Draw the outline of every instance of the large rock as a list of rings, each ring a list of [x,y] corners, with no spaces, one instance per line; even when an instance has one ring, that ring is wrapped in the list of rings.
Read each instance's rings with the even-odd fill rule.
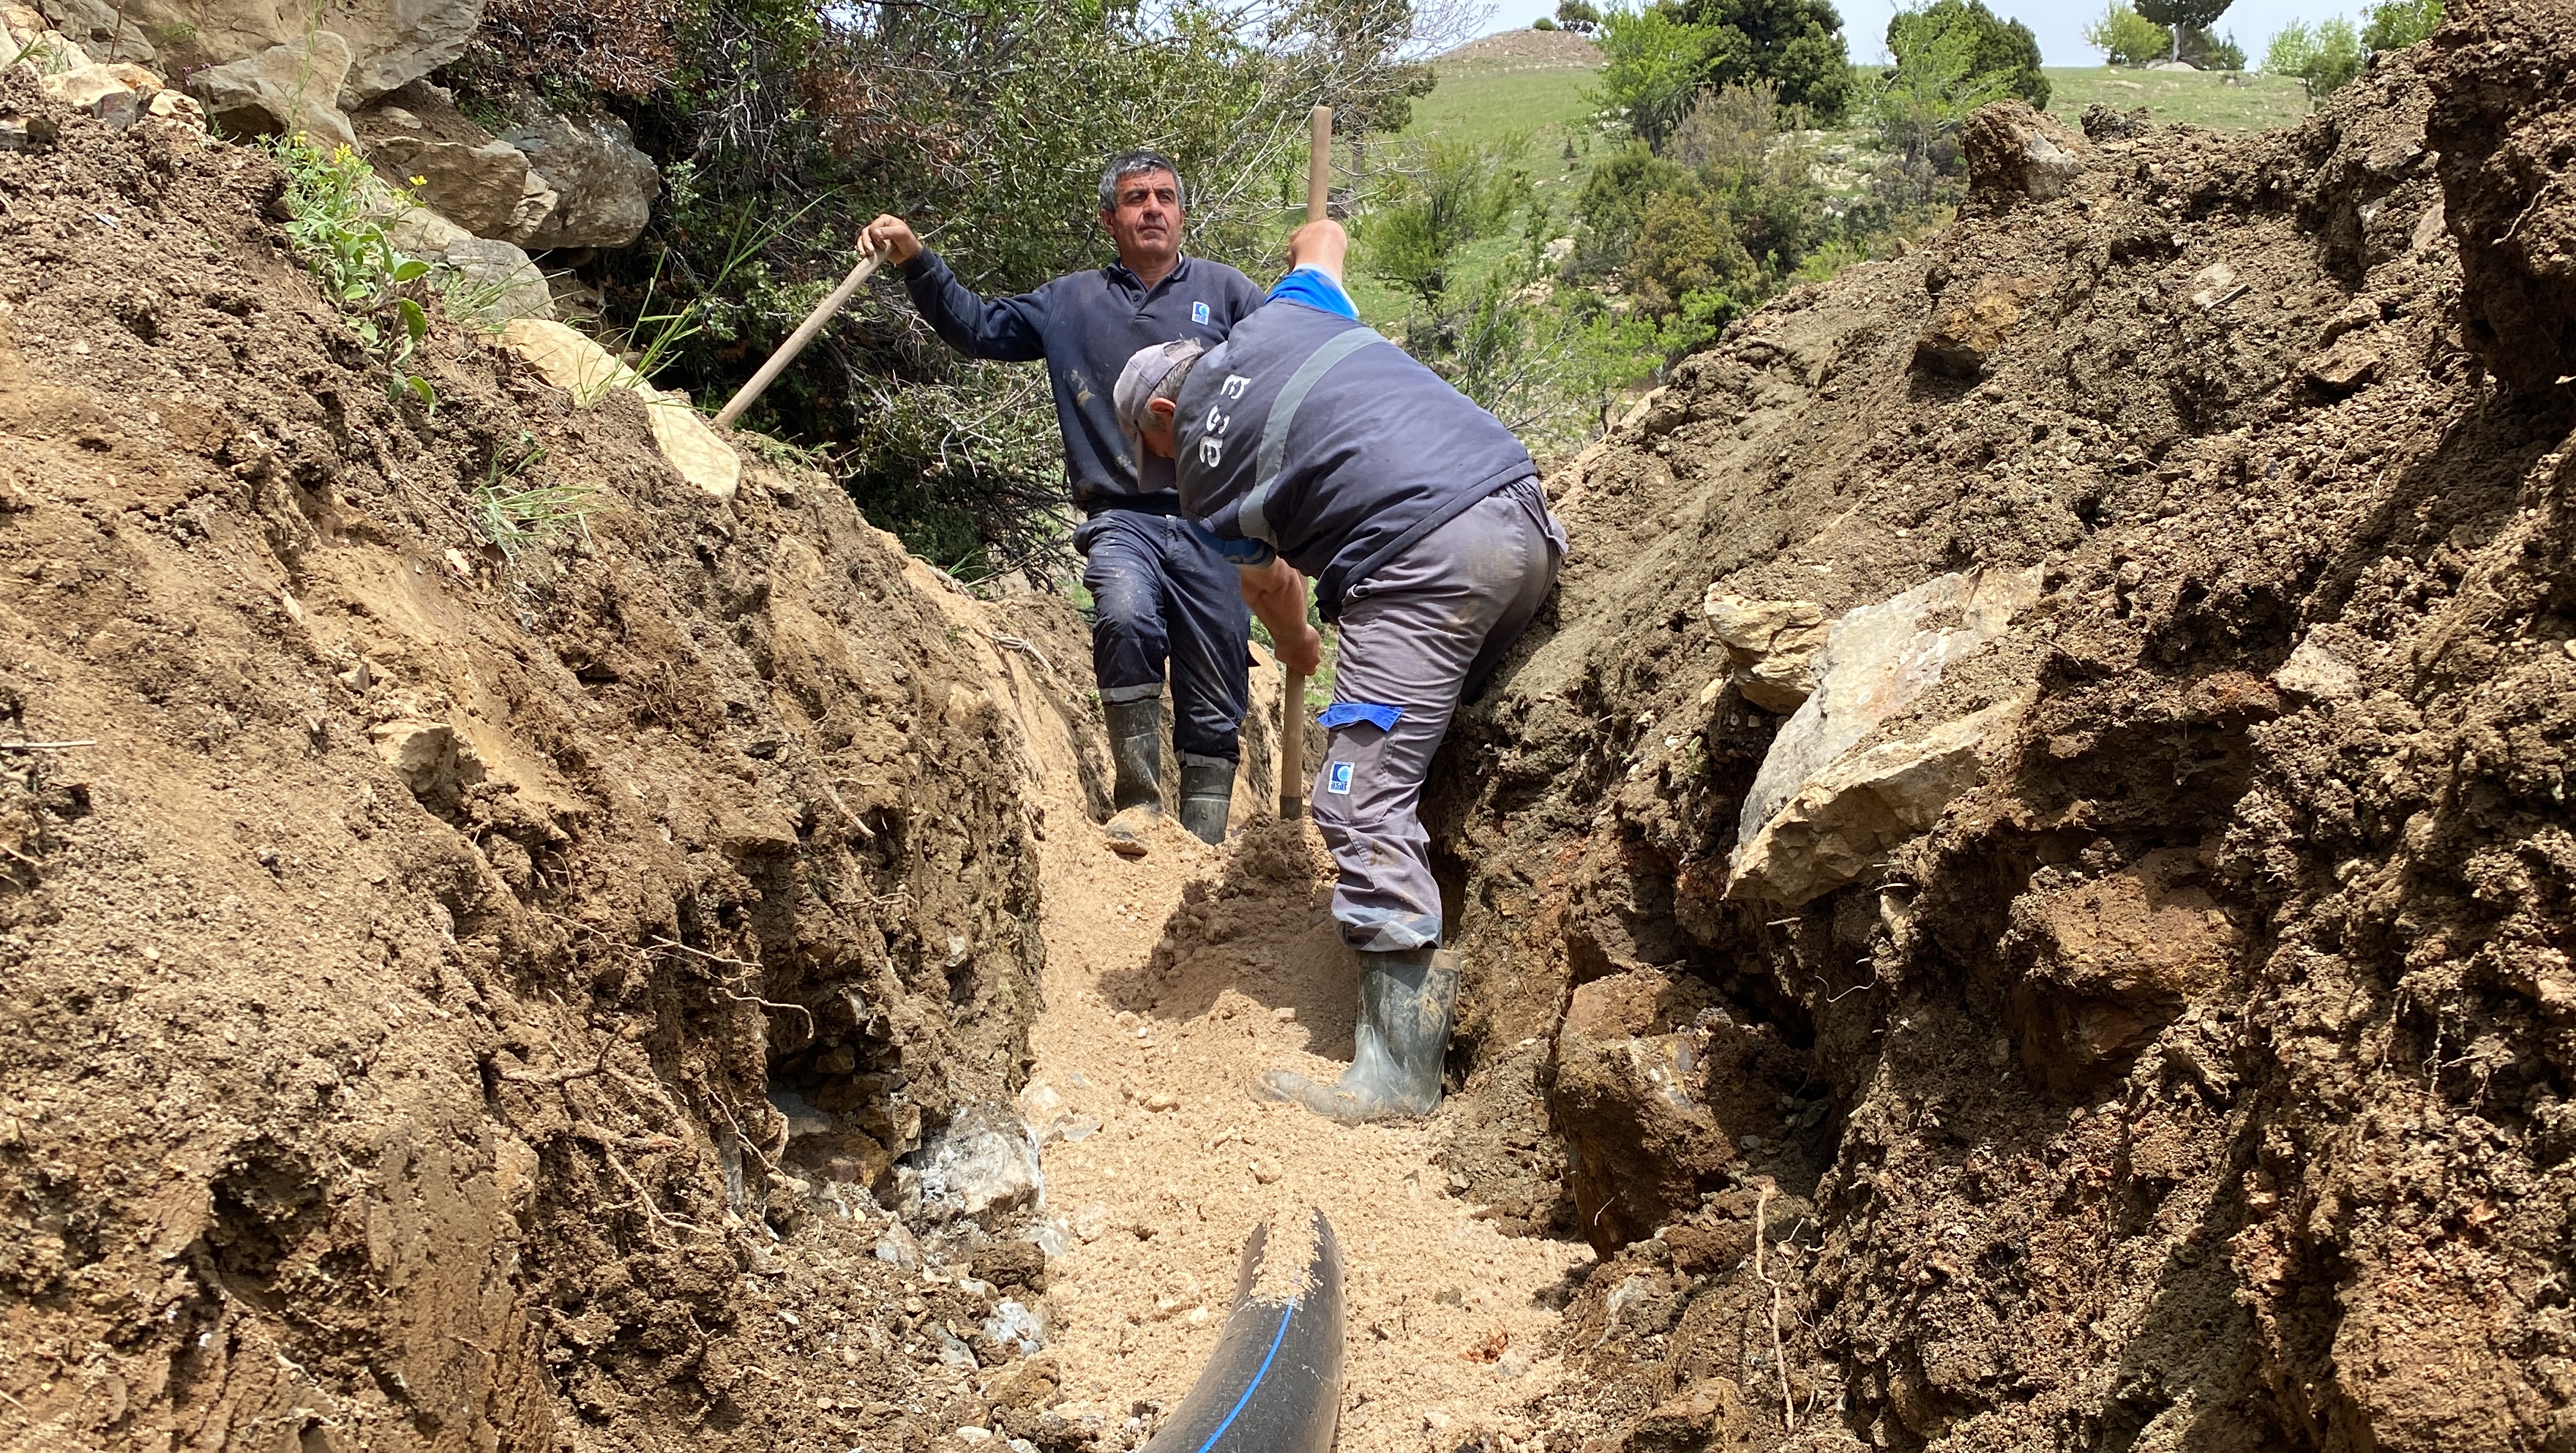
[[[1044,1183],[1037,1144],[1017,1116],[969,1110],[958,1117],[918,1152],[923,1212],[939,1220],[965,1218],[990,1226],[1014,1210],[1044,1205]]]
[[[92,114],[118,128],[131,124],[139,115],[143,98],[128,76],[119,72],[139,73],[139,68],[124,64],[117,65],[91,64],[41,76],[40,88],[51,99],[67,107]]]
[[[545,184],[559,195],[552,209],[521,241],[532,250],[585,247],[623,247],[633,242],[649,221],[651,204],[660,191],[660,176],[652,160],[634,147],[624,122],[603,116],[573,121],[548,113],[513,128],[502,138],[521,151]]]
[[[394,185],[406,188],[423,204],[478,237],[516,242],[532,234],[553,210],[557,193],[531,171],[526,154],[467,118],[445,93],[425,82],[414,82],[349,117],[360,148],[377,171]]]
[[[1594,980],[1575,988],[1558,1032],[1548,1083],[1550,1118],[1566,1146],[1568,1185],[1585,1235],[1605,1254],[1698,1209],[1700,1189],[1737,1157],[1734,1143],[1703,1098],[1702,1037],[1693,1032],[1707,998],[1697,982],[1647,967]]]
[[[127,62],[149,65],[158,60],[158,51],[138,18],[142,15],[138,7],[115,5],[106,0],[42,0],[41,11],[46,24],[35,29],[50,29],[71,39],[94,61],[102,63]],[[22,29],[25,23],[25,16],[10,21],[11,29]],[[21,46],[33,36],[22,36]]]
[[[174,76],[230,66],[323,31],[343,38],[350,51],[350,65],[317,100],[339,111],[358,107],[461,56],[480,22],[482,0],[336,0],[317,6],[283,5],[274,0],[41,0],[57,27],[83,43],[97,60],[141,61]]]
[[[2049,200],[2067,192],[2082,171],[2087,143],[2076,133],[2017,99],[1993,103],[1970,115],[1962,130],[1962,146],[1973,190],[1992,195],[2021,193],[2038,200]]]
[[[333,103],[351,66],[351,49],[346,39],[334,31],[317,31],[234,62],[200,71],[189,77],[186,89],[204,105],[209,121],[228,134],[251,136],[303,133],[322,144],[354,145],[356,139],[347,119]]]
[[[1932,827],[1947,804],[1982,778],[1988,743],[2019,714],[2026,701],[2017,698],[1940,725],[1919,738],[1888,742],[1839,758],[1808,780],[1735,855],[1728,891],[1730,897],[1755,898],[1796,906],[1861,877],[1903,842]]]
[[[1913,362],[1916,367],[1958,378],[1979,377],[2021,324],[2027,304],[2045,294],[2045,285],[2029,278],[1984,277],[1946,297],[1918,338]]]
[[[2002,950],[2012,972],[2011,1025],[2024,1066],[2060,1093],[2084,1090],[2123,1070],[2129,1058],[2196,1000],[2227,979],[2241,953],[2244,935],[2209,891],[2206,866],[2193,849],[2161,849],[2101,877],[2035,888],[2014,901]]]
[[[524,318],[511,322],[504,331],[504,340],[548,381],[572,394],[577,404],[587,406],[617,387],[634,391],[647,403],[647,420],[661,453],[680,475],[713,498],[731,500],[739,488],[741,461],[729,443],[691,406],[684,395],[660,391],[591,339],[561,322]]]
[[[1713,584],[1704,598],[1702,611],[1729,654],[1733,680],[1746,700],[1767,710],[1788,714],[1801,706],[1813,690],[1812,656],[1824,643],[1830,629],[1824,608],[1816,602],[1756,600],[1723,592]]]
[[[381,204],[388,212],[387,234],[394,247],[408,255],[451,266],[462,274],[464,286],[451,299],[486,327],[497,329],[521,318],[549,320],[553,317],[552,295],[543,274],[523,250],[506,241],[479,238],[439,214],[406,201],[388,189],[381,193]]]
[[[1850,611],[1832,623],[1825,645],[1811,661],[1816,688],[1777,733],[1742,807],[1729,894],[1802,902],[1850,878],[1848,846],[1865,859],[1875,852],[1853,846],[1949,801],[1938,793],[1974,760],[1974,743],[1947,729],[1873,750],[1868,759],[1828,776],[1837,763],[1880,724],[1917,701],[1952,663],[1996,638],[2038,595],[2040,571],[2034,567],[1946,574],[1884,602]],[[1795,802],[1799,813],[1768,840],[1764,834]],[[1980,712],[1978,733],[1995,724],[1995,717]],[[1845,827],[1861,837],[1837,836]]]

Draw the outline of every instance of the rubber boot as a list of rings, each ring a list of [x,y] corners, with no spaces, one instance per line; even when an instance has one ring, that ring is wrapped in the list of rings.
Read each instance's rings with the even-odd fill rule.
[[[1113,815],[1105,829],[1113,850],[1129,856],[1142,856],[1146,851],[1145,834],[1161,812],[1162,705],[1157,697],[1103,704],[1114,770]]]
[[[1181,773],[1180,821],[1184,828],[1207,843],[1220,844],[1224,841],[1238,764],[1218,758],[1192,756],[1185,758]]]
[[[1271,1071],[1258,1083],[1270,1097],[1298,1102],[1314,1112],[1345,1124],[1428,1115],[1441,1100],[1443,1067],[1458,985],[1456,959],[1450,954],[1427,946],[1411,950],[1362,953],[1354,1060],[1334,1085],[1319,1085],[1289,1071]]]

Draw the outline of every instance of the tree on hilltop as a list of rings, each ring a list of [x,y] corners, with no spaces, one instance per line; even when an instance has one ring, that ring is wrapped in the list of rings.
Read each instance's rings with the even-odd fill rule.
[[[2173,36],[2172,59],[2179,61],[2184,29],[2206,31],[2230,6],[2233,0],[2135,0],[2134,8],[2141,16],[2169,30]]]

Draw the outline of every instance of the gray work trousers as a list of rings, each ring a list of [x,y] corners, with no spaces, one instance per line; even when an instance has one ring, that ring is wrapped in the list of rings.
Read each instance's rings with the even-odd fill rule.
[[[1349,591],[1340,614],[1333,708],[1324,713],[1330,744],[1311,787],[1311,812],[1339,869],[1331,908],[1345,942],[1362,951],[1402,950],[1441,942],[1441,905],[1417,808],[1427,772],[1458,704],[1479,692],[1552,588],[1566,543],[1535,478],[1501,489],[1430,533]]]

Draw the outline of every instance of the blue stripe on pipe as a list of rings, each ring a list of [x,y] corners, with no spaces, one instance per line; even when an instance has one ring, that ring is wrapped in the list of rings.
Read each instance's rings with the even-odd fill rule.
[[[1282,1320],[1263,1363],[1228,1416],[1199,1448],[1196,1453],[1208,1453],[1240,1413],[1260,1384],[1275,1357],[1295,1308],[1291,1306],[1283,1311]]]

